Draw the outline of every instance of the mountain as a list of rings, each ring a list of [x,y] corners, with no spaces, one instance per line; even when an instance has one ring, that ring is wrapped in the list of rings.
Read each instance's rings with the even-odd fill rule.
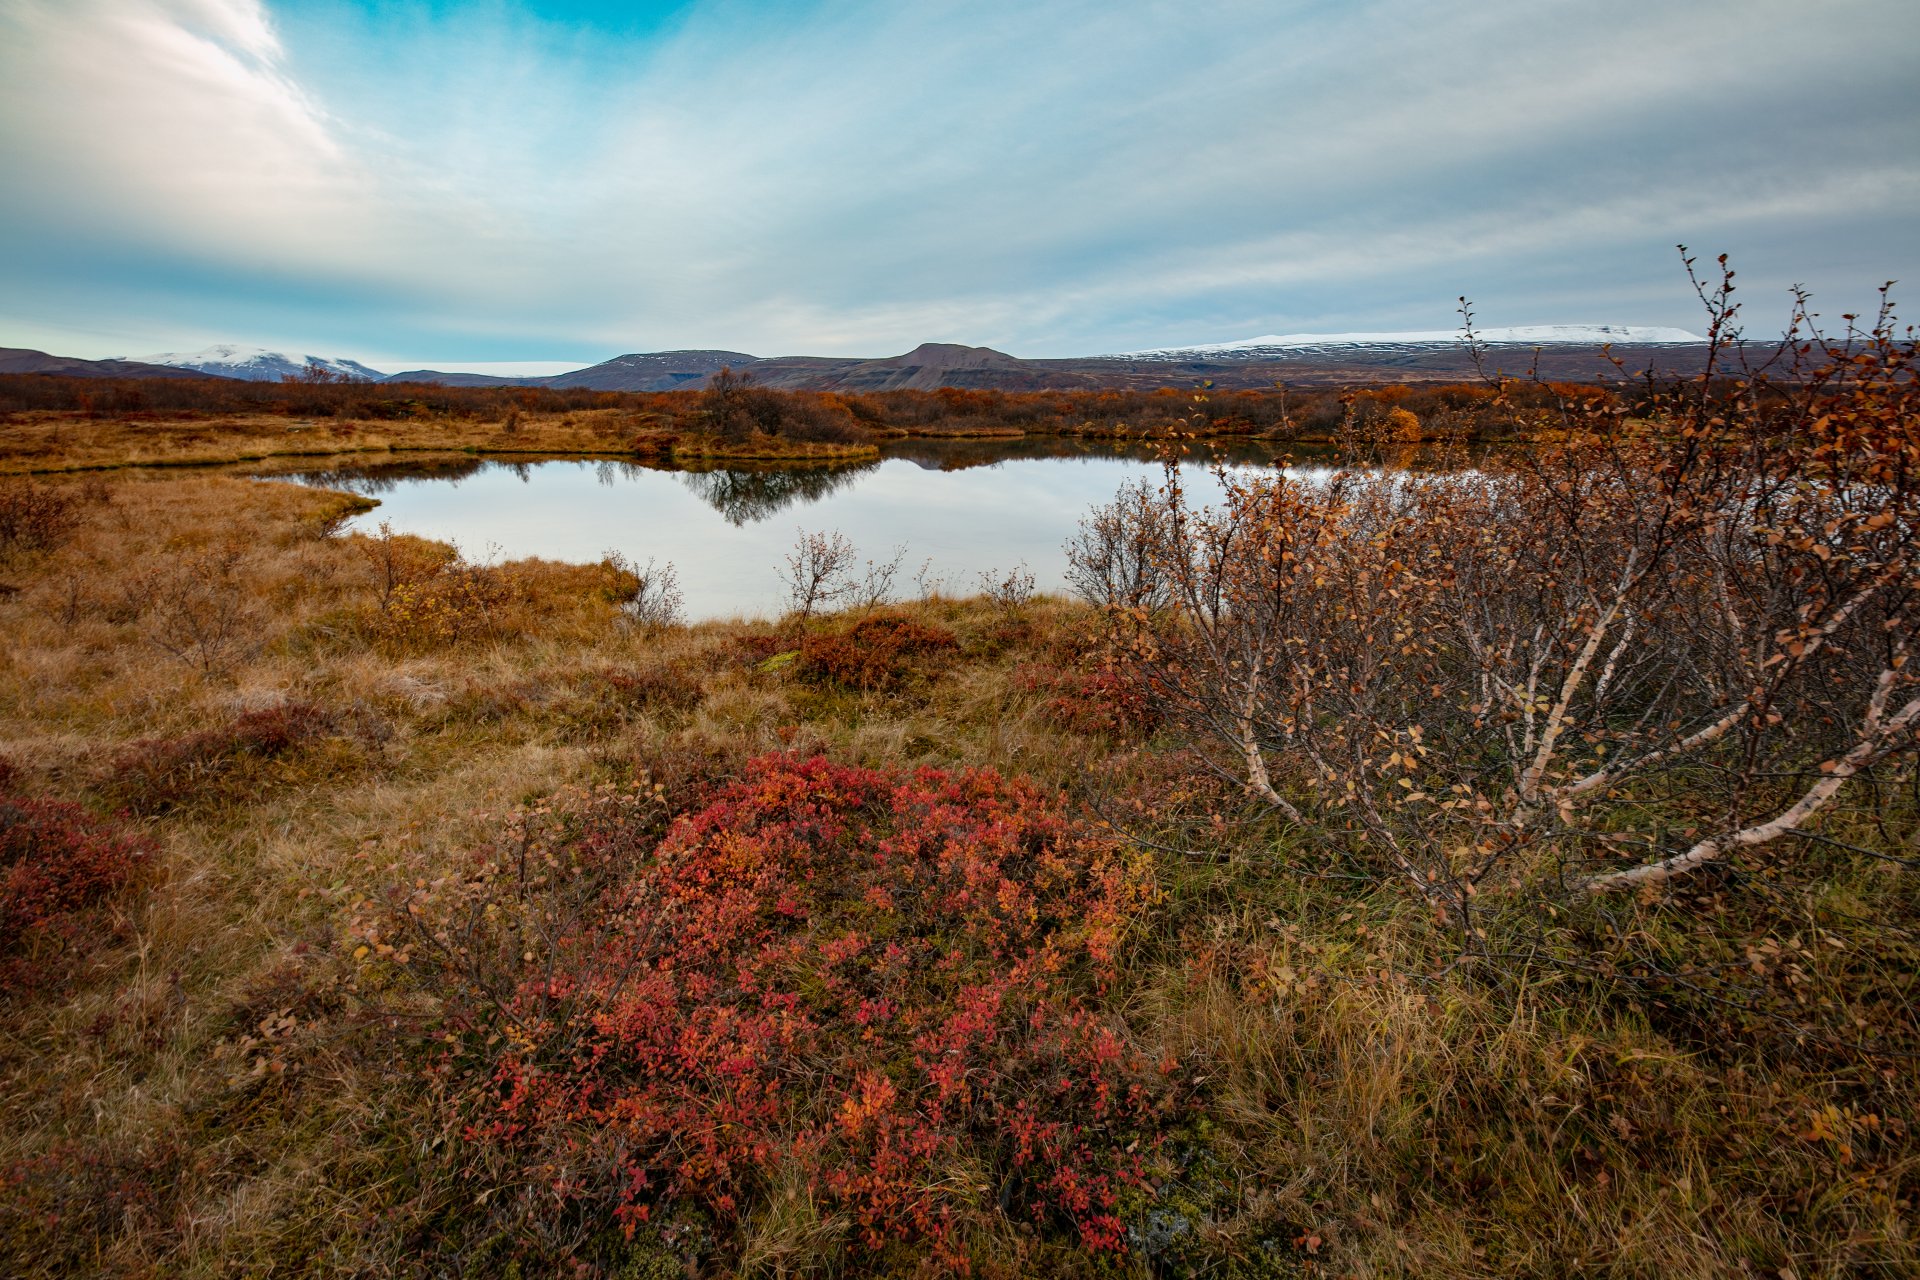
[[[929,390],[941,387],[1001,387],[1009,389],[1029,384],[1034,377],[1031,363],[989,348],[947,343],[924,343],[904,355],[873,359],[817,357],[780,357],[759,361],[745,369],[759,382],[772,387],[869,392],[903,389]]]
[[[451,387],[542,386],[548,385],[549,378],[534,376],[517,377],[455,372],[445,372],[421,369],[386,375],[379,380],[383,383],[416,383],[435,384]]]
[[[761,385],[778,389],[861,392],[948,387],[1015,392],[1101,388],[1142,390],[1209,385],[1222,390],[1267,388],[1279,383],[1305,388],[1385,382],[1458,382],[1491,373],[1566,381],[1608,381],[1649,371],[1659,376],[1688,376],[1702,369],[1709,347],[1701,336],[1672,327],[1595,324],[1489,328],[1475,334],[1486,351],[1479,367],[1459,332],[1443,331],[1271,335],[1234,341],[1071,358],[1023,359],[989,348],[930,341],[896,357],[788,356],[765,358],[731,350],[705,349],[628,353],[586,368],[545,376],[509,376],[416,369],[388,376],[355,361],[224,345],[193,353],[169,353],[147,357],[145,362],[71,360],[34,351],[0,349],[0,372],[47,372],[97,376],[221,376],[266,381],[305,374],[311,361],[333,374],[388,383],[431,382],[453,387],[523,386],[623,391],[701,390],[723,366],[751,376]]]
[[[131,378],[156,377],[184,378],[209,376],[199,371],[124,360],[92,360],[57,356],[31,349],[0,348],[0,374],[47,374],[72,377]]]
[[[1464,348],[1465,338],[1459,330],[1443,331],[1273,335],[1230,342],[1129,352],[1103,358],[1130,360],[1185,360],[1294,358],[1303,353],[1333,353],[1364,349]],[[1525,326],[1479,330],[1474,335],[1484,346],[1576,346],[1595,351],[1603,345],[1638,346],[1704,345],[1708,339],[1677,327],[1602,325]]]
[[[262,348],[219,344],[198,352],[186,353],[162,353],[139,358],[146,363],[192,370],[202,373],[253,381],[278,381],[287,377],[301,377],[315,364],[331,374],[357,380],[378,381],[386,377],[382,373],[352,360],[272,351]]]
[[[1266,388],[1280,381],[1299,386],[1330,386],[1381,381],[1430,382],[1470,380],[1479,376],[1471,351],[1456,333],[1432,332],[1272,336],[1236,342],[1115,355],[1023,360],[989,348],[929,342],[901,356],[866,360],[825,357],[777,357],[734,367],[764,385],[779,388],[859,392],[946,387],[1016,391],[1107,387],[1143,390],[1210,383],[1221,389]],[[1486,371],[1582,382],[1620,378],[1621,370],[1600,355],[1603,345],[1632,374],[1647,370],[1683,376],[1699,369],[1707,351],[1705,338],[1674,328],[1595,325],[1510,328],[1481,332]]]
[[[655,391],[703,387],[723,366],[751,376],[757,384],[780,389],[871,391],[898,389],[930,389],[942,386],[1000,386],[1011,390],[1058,384],[1058,379],[1035,374],[1031,363],[988,348],[928,342],[903,355],[881,358],[796,356],[764,358],[741,352],[709,349],[626,354],[578,371],[537,379],[517,379],[521,384],[565,388]],[[405,375],[410,380],[439,375]]]
[[[591,367],[538,380],[537,384],[559,388],[656,391],[703,385],[707,377],[726,366],[738,370],[760,363],[758,358],[745,353],[721,350],[679,350],[675,351],[621,355]]]

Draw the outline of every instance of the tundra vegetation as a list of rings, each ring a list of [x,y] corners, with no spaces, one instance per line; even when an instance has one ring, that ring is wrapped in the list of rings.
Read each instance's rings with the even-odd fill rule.
[[[289,422],[279,411],[24,408],[1,429],[9,468],[47,472],[0,486],[0,1002],[0,1268],[13,1275],[465,1275],[1866,1276],[1916,1269],[1916,826],[1914,625],[1920,446],[1914,344],[1887,316],[1843,342],[1805,333],[1793,377],[1726,369],[1680,387],[1487,387],[1462,400],[1455,438],[1516,439],[1469,469],[1397,472],[1376,463],[1431,428],[1434,406],[1375,390],[1334,402],[1348,465],[1313,481],[1238,474],[1217,508],[1194,510],[1173,472],[1090,515],[1070,551],[1081,601],[1036,594],[1024,568],[989,576],[980,595],[894,598],[899,557],[869,561],[831,534],[802,535],[788,568],[794,607],[779,620],[681,624],[669,567],[478,561],[414,537],[339,532],[362,499],[215,471],[64,469],[249,448]],[[524,405],[512,438],[539,448],[617,447],[634,405]],[[277,389],[302,415],[386,390],[304,383]],[[421,420],[476,448],[505,429],[452,411]],[[313,452],[361,448],[373,418],[348,434],[314,425]],[[1213,421],[1188,398],[1163,435],[1204,435]],[[1734,315],[1725,287],[1705,293],[1718,340]]]
[[[0,374],[0,473],[26,473],[141,464],[194,464],[395,452],[642,457],[696,466],[724,461],[803,460],[842,462],[874,457],[879,442],[910,437],[990,440],[1065,436],[1106,441],[1167,441],[1184,437],[1377,447],[1513,440],[1560,400],[1593,391],[1571,384],[1397,386],[1309,390],[1097,390],[1014,392],[986,389],[898,390],[867,394],[777,390],[724,369],[701,391],[625,392],[514,387],[478,388],[304,380],[266,383],[219,379],[109,379]],[[1631,412],[1654,392],[1627,382],[1612,392]]]

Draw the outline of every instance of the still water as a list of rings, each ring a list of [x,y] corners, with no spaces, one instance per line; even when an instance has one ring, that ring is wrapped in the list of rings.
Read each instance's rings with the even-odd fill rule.
[[[680,471],[612,460],[499,461],[474,459],[299,472],[287,478],[375,497],[381,505],[348,527],[369,532],[385,521],[396,531],[451,542],[471,559],[535,557],[589,563],[614,550],[639,564],[672,562],[690,619],[779,614],[787,601],[780,571],[801,531],[837,531],[852,541],[863,560],[885,561],[904,549],[895,594],[937,589],[962,595],[980,589],[981,579],[1025,568],[1041,591],[1066,590],[1066,543],[1090,509],[1109,502],[1127,481],[1162,478],[1161,465],[1148,450],[1079,441],[1026,439],[1005,441],[908,441],[891,444],[879,461],[831,468],[770,465]],[[1191,498],[1210,502],[1219,491],[1208,465],[1273,466],[1273,451],[1259,447],[1217,452],[1184,465]]]

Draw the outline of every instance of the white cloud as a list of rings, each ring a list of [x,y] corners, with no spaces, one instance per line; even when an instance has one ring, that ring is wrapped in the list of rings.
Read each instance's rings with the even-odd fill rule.
[[[323,112],[279,69],[280,49],[261,6],[253,0],[11,0],[4,13],[16,35],[0,58],[0,136],[9,171],[22,176],[12,197],[39,219],[42,234],[61,235],[88,228],[122,246],[147,246],[237,262],[267,262],[332,251],[356,221],[367,182],[333,139]]]
[[[1905,65],[1920,15],[1906,0],[1855,0],[1824,8],[1767,0],[1671,6],[1504,0],[1468,6],[1384,0],[1335,6],[1262,2],[841,3],[775,19],[759,6],[708,3],[663,37],[624,48],[571,39],[504,6],[478,7],[437,26],[416,9],[384,30],[281,23],[258,0],[0,0],[0,163],[29,178],[0,195],[0,232],[63,247],[63,264],[19,274],[50,333],[112,290],[105,270],[84,289],[58,287],[92,255],[126,258],[180,278],[146,285],[146,306],[193,298],[199,325],[219,324],[221,289],[237,313],[325,316],[329,331],[362,331],[361,350],[445,349],[459,335],[495,348],[516,333],[561,349],[715,345],[762,351],[887,351],[937,336],[1049,353],[1237,336],[1217,326],[1379,328],[1466,292],[1522,299],[1547,261],[1559,279],[1532,287],[1558,304],[1586,259],[1594,292],[1620,299],[1619,253],[1653,249],[1645,277],[1679,283],[1661,247],[1680,237],[1712,249],[1742,238],[1800,250],[1816,282],[1835,259],[1834,227],[1868,225],[1896,275],[1920,254],[1898,214],[1915,203],[1914,92]],[[226,338],[314,345],[307,332],[154,332],[155,348]],[[1576,318],[1676,323],[1669,312]]]

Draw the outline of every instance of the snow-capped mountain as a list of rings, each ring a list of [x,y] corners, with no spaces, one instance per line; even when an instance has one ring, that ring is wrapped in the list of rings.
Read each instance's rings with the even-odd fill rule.
[[[1255,359],[1360,349],[1455,347],[1465,343],[1459,330],[1272,335],[1230,342],[1119,353],[1114,358],[1143,360]],[[1488,346],[1634,346],[1703,344],[1706,338],[1679,328],[1663,326],[1602,325],[1537,325],[1475,330],[1477,339]]]
[[[201,351],[189,353],[166,353],[130,358],[148,364],[169,365],[217,376],[256,381],[276,381],[305,374],[310,366],[317,365],[332,375],[365,380],[378,380],[385,376],[381,372],[352,360],[298,353],[278,352],[256,347],[219,344]]]

